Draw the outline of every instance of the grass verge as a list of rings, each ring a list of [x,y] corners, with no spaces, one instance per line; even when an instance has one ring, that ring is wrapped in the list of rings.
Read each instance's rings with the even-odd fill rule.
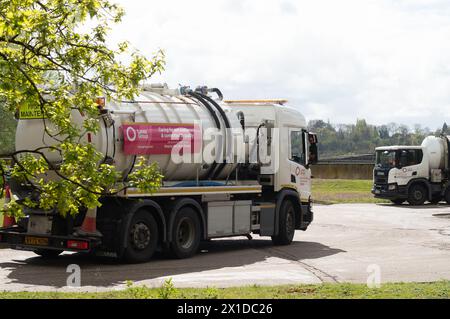
[[[372,184],[372,180],[357,180],[335,179],[312,179],[312,195],[316,203],[326,204],[347,203],[385,203],[390,201],[374,198],[371,192]]]
[[[393,299],[398,298],[417,299],[431,298],[450,299],[450,281],[441,281],[429,283],[392,283],[382,284],[380,288],[369,288],[363,284],[340,283],[336,284],[299,285],[273,286],[269,287],[261,286],[254,286],[234,288],[186,288],[180,289],[174,288],[172,282],[167,282],[160,288],[147,288],[143,286],[130,286],[126,290],[95,293],[69,292],[0,292],[0,299],[115,299],[163,299],[167,298],[210,299],[227,299],[231,298],[244,299],[288,299],[292,298],[299,299],[322,299],[326,298],[341,299],[365,298],[372,299],[386,298]]]

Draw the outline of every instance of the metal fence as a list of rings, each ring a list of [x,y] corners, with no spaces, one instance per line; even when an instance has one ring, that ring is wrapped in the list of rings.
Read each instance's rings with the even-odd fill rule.
[[[312,166],[312,173],[315,178],[326,179],[372,179],[373,175],[373,169],[375,161],[375,154],[359,154],[361,155],[356,155],[333,157],[321,159],[317,164]]]

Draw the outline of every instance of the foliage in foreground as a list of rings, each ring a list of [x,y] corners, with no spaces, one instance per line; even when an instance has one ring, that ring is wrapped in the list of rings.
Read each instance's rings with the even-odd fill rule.
[[[0,157],[5,154],[12,153],[14,150],[14,142],[16,130],[17,123],[12,113],[4,109],[0,100]]]
[[[428,283],[390,283],[382,284],[380,288],[369,288],[363,284],[338,283],[334,284],[299,285],[271,286],[254,286],[230,288],[174,288],[171,282],[166,281],[161,288],[148,288],[144,286],[134,286],[129,283],[128,288],[122,291],[114,291],[95,293],[71,292],[67,293],[51,292],[0,292],[0,298],[49,299],[65,299],[69,298],[84,299],[164,299],[168,298],[211,299],[270,299],[274,298],[287,299],[295,298],[316,299],[332,298],[336,299],[369,298],[367,299],[390,298],[450,298],[450,281],[443,281]]]
[[[158,51],[150,60],[135,51],[129,51],[127,42],[120,43],[114,50],[105,44],[110,24],[120,22],[124,13],[121,8],[107,0],[39,0],[11,0],[0,2],[0,106],[4,117],[6,112],[13,114],[25,109],[35,118],[31,121],[42,121],[44,129],[41,146],[31,149],[17,151],[10,154],[17,162],[12,171],[12,177],[28,184],[41,194],[35,201],[12,202],[7,209],[9,214],[21,215],[23,206],[38,206],[44,209],[57,208],[62,215],[78,213],[80,207],[93,208],[100,205],[98,200],[100,196],[117,192],[119,188],[136,186],[151,190],[159,186],[160,177],[155,166],[148,167],[130,178],[133,185],[129,185],[125,179],[89,142],[87,136],[97,133],[102,116],[95,98],[103,95],[108,100],[133,99],[139,92],[140,83],[164,68],[163,53]],[[4,185],[6,162],[0,162],[0,185]],[[44,177],[49,170],[58,174],[58,180],[47,181]],[[70,119],[80,114],[85,116],[81,126]],[[127,56],[131,56],[129,64],[123,63]],[[60,160],[49,160],[52,155]]]

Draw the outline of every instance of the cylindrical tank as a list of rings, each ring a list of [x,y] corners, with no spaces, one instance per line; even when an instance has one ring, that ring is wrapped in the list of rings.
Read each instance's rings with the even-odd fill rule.
[[[206,163],[204,158],[200,160],[192,158],[195,163],[175,163],[171,158],[170,145],[163,145],[172,143],[168,135],[179,127],[194,135],[200,133],[200,146],[197,153],[204,151],[207,146],[211,150],[213,145],[216,150],[223,150],[224,142],[221,138],[208,140],[201,137],[206,129],[220,127],[221,135],[228,139],[228,144],[231,135],[225,132],[227,126],[234,131],[243,129],[237,115],[224,103],[217,102],[225,112],[220,112],[212,101],[206,101],[209,106],[195,97],[187,95],[170,95],[157,93],[153,91],[144,91],[132,101],[106,102],[104,115],[100,121],[100,131],[94,135],[88,134],[84,137],[85,141],[93,144],[99,151],[105,155],[105,159],[113,164],[125,176],[132,170],[136,157],[140,155],[145,156],[149,162],[157,161],[166,181],[175,180],[183,180],[204,179],[210,177],[212,166],[217,173],[214,177],[218,179],[226,178],[236,167],[235,160],[231,163],[221,164]],[[33,150],[41,146],[54,144],[55,140],[44,132],[44,121],[40,119],[19,120],[16,138],[16,150]],[[76,110],[72,115],[72,120],[81,125],[84,117]],[[58,162],[59,158],[57,152],[47,152],[46,156],[52,161]],[[215,156],[218,162],[224,159],[222,153],[217,152]],[[235,143],[234,148],[240,148],[245,149],[245,145],[241,143]],[[148,149],[144,147],[157,143],[159,148]],[[141,139],[144,143],[136,143],[136,139]]]
[[[433,136],[427,136],[423,141],[421,146],[427,149],[427,152],[429,160],[429,169],[445,169],[445,156],[446,144],[447,142],[445,138]]]

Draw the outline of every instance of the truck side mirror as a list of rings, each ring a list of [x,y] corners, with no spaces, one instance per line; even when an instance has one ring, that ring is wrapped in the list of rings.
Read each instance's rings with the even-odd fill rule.
[[[308,133],[309,148],[308,149],[308,166],[312,164],[316,164],[318,161],[318,151],[317,144],[318,140],[317,139],[317,135],[312,133]]]

